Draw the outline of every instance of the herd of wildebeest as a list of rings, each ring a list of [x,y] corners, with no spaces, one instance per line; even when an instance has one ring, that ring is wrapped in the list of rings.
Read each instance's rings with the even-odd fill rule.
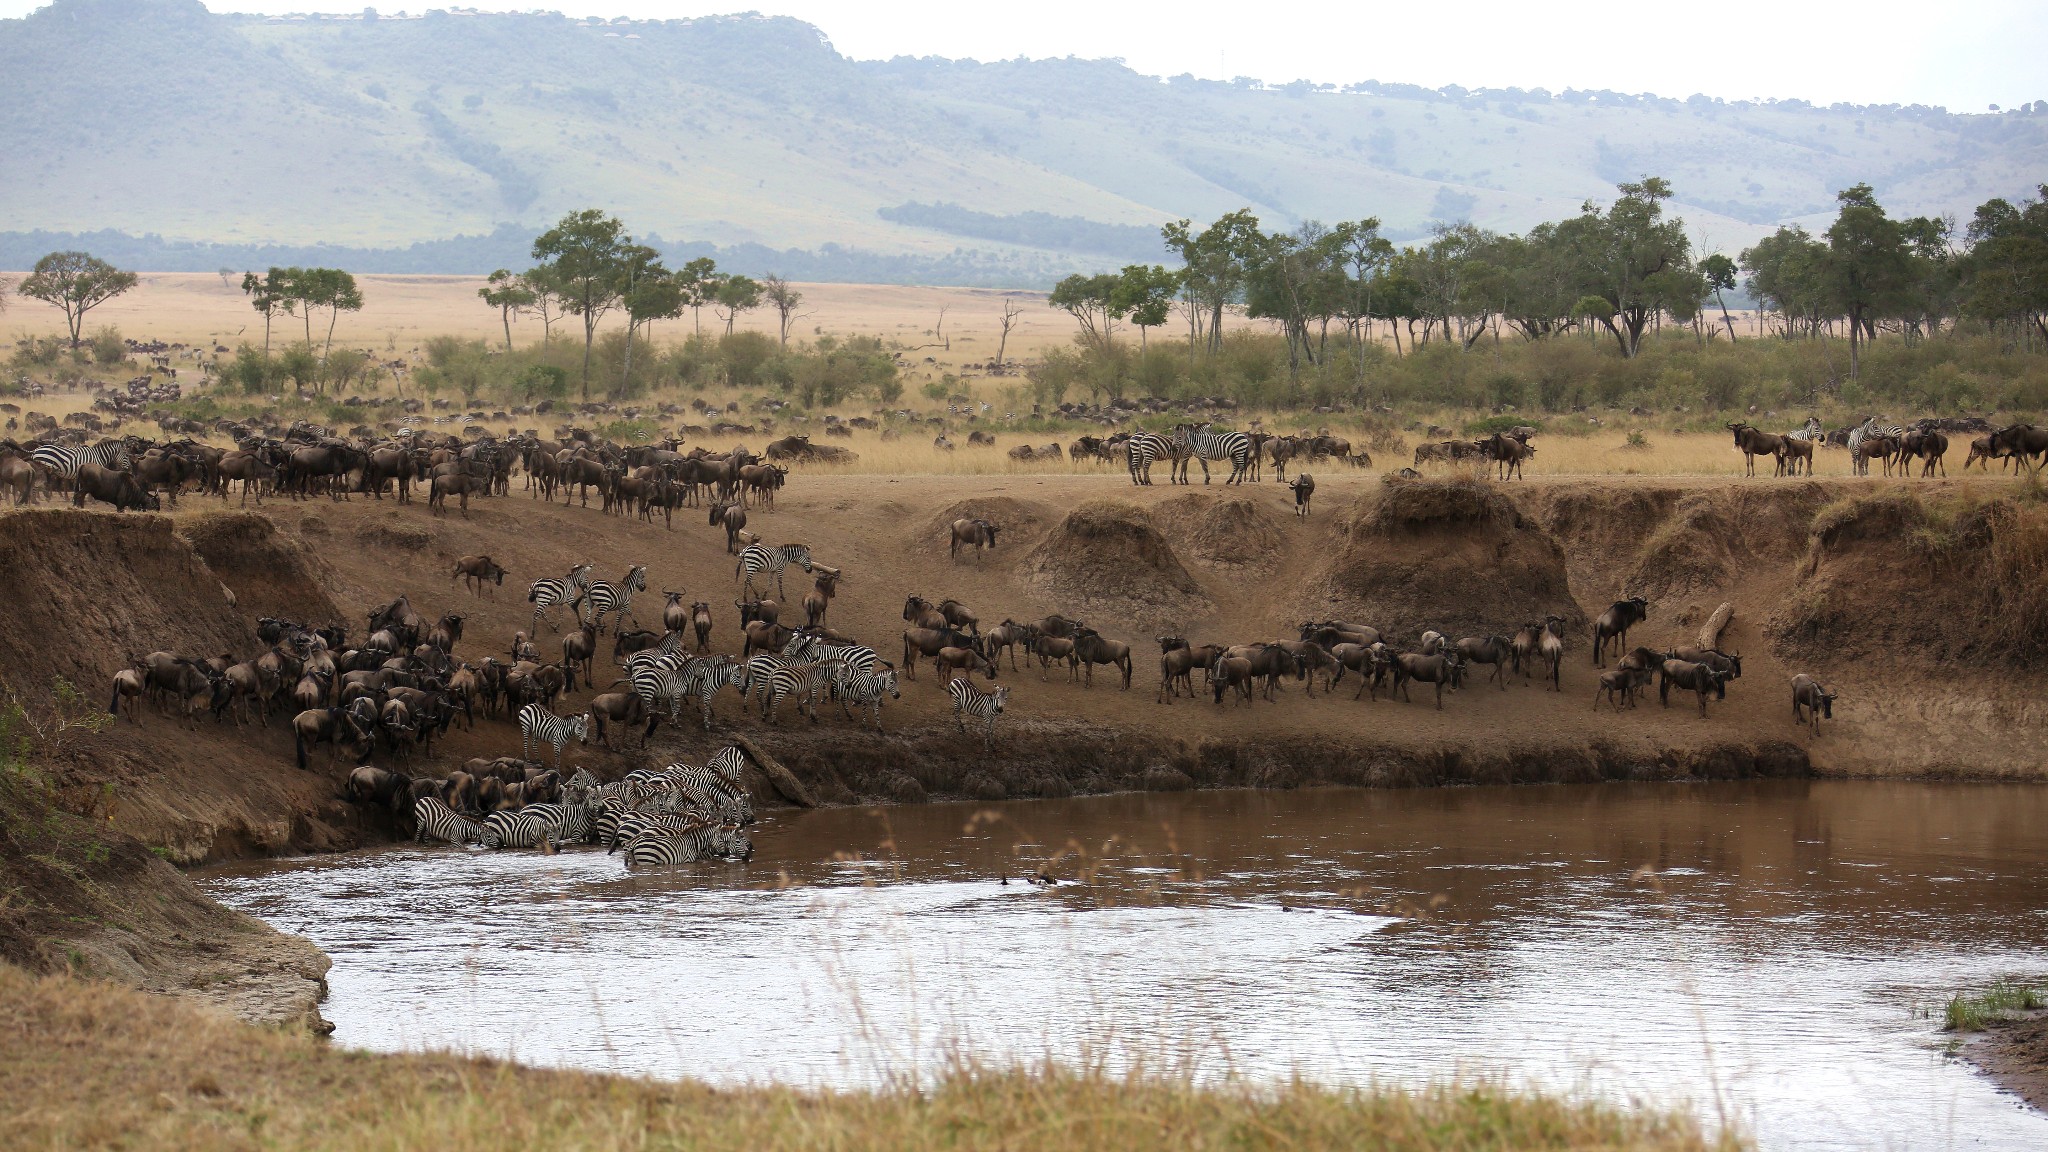
[[[648,587],[645,566],[631,566],[617,582],[594,578],[588,563],[528,585],[533,618],[501,652],[461,653],[466,615],[452,610],[429,622],[401,595],[370,614],[360,639],[342,625],[261,619],[257,633],[267,648],[248,659],[153,651],[114,676],[111,710],[140,722],[140,704],[240,726],[288,712],[298,765],[307,769],[320,744],[359,763],[347,778],[350,798],[411,815],[418,836],[510,848],[601,838],[636,864],[749,854],[743,752],[729,747],[703,768],[679,763],[601,783],[585,769],[562,777],[561,752],[570,741],[616,746],[621,734],[637,730],[640,746],[693,701],[708,732],[717,696],[731,688],[743,712],[773,724],[785,702],[815,723],[827,706],[882,731],[881,708],[928,662],[963,734],[972,722],[990,747],[1010,690],[977,688],[1023,657],[1088,689],[1099,666],[1125,691],[1133,684],[1133,647],[1061,614],[991,624],[957,599],[906,598],[899,663],[828,624],[842,571],[818,562],[803,544],[768,545],[747,528],[749,510],[771,510],[793,464],[819,456],[802,435],[779,438],[759,458],[746,449],[683,451],[678,440],[626,447],[575,429],[553,437],[439,434],[407,428],[378,439],[299,423],[285,428],[224,424],[232,450],[194,440],[0,441],[0,482],[25,503],[39,487],[140,509],[188,492],[302,499],[362,493],[405,501],[423,484],[431,507],[509,493],[515,467],[534,499],[587,502],[595,488],[602,512],[670,522],[677,507],[701,508],[737,559],[739,654],[713,654],[711,605],[664,591],[659,630],[643,627],[632,601]],[[1159,636],[1159,704],[1202,693],[1216,706],[1272,701],[1287,680],[1328,696],[1356,676],[1354,695],[1410,699],[1413,684],[1430,686],[1437,708],[1479,668],[1503,691],[1515,674],[1563,691],[1566,622],[1556,615],[1500,633],[1457,637],[1424,629],[1412,645],[1396,646],[1379,627],[1334,620],[1305,622],[1291,639],[1240,644],[1194,643],[1185,635]],[[1648,602],[1637,597],[1613,603],[1593,624],[1594,707],[1633,708],[1653,681],[1666,705],[1673,690],[1694,693],[1701,716],[1742,674],[1741,657],[1710,647],[1628,647],[1628,629],[1648,618]],[[1179,480],[1188,458],[1231,460],[1233,478],[1257,479],[1256,462],[1366,459],[1340,437],[1219,434],[1191,423],[1170,438],[1141,432],[1075,442],[1070,458],[1130,456],[1133,483],[1146,483],[1139,455],[1173,458]],[[474,760],[438,776],[408,773],[453,723],[516,722],[523,740],[520,755]],[[1869,420],[1841,436],[1857,461],[1939,463],[1948,445],[1942,421],[1895,429]],[[1415,463],[1480,456],[1511,476],[1534,451],[1529,428],[1517,428],[1481,439],[1424,445]],[[1777,459],[1779,473],[1811,470],[1811,446],[1836,439],[1813,422],[1782,437],[1731,424],[1737,448]],[[2016,425],[1989,431],[1973,445],[1971,460],[2009,459],[2031,472],[2048,452],[2048,433]],[[1808,675],[1791,681],[1794,717],[1816,731],[1837,697]],[[494,595],[507,573],[487,555],[464,556],[450,574],[474,596]],[[948,555],[996,548],[1001,525],[976,517],[951,524]],[[783,619],[783,576],[793,566],[813,577],[797,622]],[[1304,473],[1290,485],[1302,514],[1315,487]],[[577,712],[557,712],[579,685],[592,694]],[[542,625],[560,632],[559,653],[540,651]],[[565,607],[574,619],[564,632],[555,615]],[[611,671],[599,671],[608,636]]]

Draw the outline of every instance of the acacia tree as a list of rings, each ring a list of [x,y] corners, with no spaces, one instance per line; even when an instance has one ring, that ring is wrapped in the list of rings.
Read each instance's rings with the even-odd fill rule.
[[[657,251],[643,245],[629,245],[622,252],[623,266],[619,300],[628,317],[623,369],[618,394],[622,397],[629,392],[634,336],[636,330],[657,320],[678,317],[683,306],[682,294],[673,274],[664,266]]]
[[[1198,233],[1186,218],[1164,226],[1161,234],[1168,247],[1183,259],[1184,288],[1190,321],[1191,354],[1197,340],[1206,335],[1206,347],[1212,354],[1221,349],[1222,316],[1227,306],[1238,302],[1244,289],[1248,263],[1258,254],[1263,238],[1257,219],[1247,207],[1224,215]]]
[[[1859,184],[1838,194],[1839,214],[1826,233],[1828,283],[1838,309],[1848,320],[1850,352],[1850,379],[1858,377],[1861,344],[1876,337],[1878,317],[1899,314],[1919,275],[1908,226],[1887,216],[1868,184]]]
[[[786,348],[790,328],[796,315],[796,311],[804,297],[780,276],[770,273],[762,280],[762,290],[764,298],[777,313],[780,342]]]
[[[1735,329],[1722,295],[1723,291],[1735,288],[1737,267],[1734,261],[1724,254],[1716,252],[1709,255],[1700,261],[1699,270],[1706,287],[1712,291],[1715,301],[1723,316],[1725,327],[1732,342],[1736,338]]]
[[[582,318],[585,339],[582,366],[582,399],[589,400],[590,360],[596,328],[603,315],[619,304],[626,246],[631,243],[620,220],[594,208],[570,213],[534,241],[531,253],[558,296],[564,310]]]
[[[2037,339],[2048,344],[2048,185],[2039,187],[2039,197],[2015,205],[1999,197],[1979,206],[1966,233],[1972,246],[1963,263],[1964,285],[1963,308],[1993,325],[2009,324],[2030,343]]]
[[[1076,273],[1060,281],[1048,296],[1048,305],[1069,312],[1080,327],[1080,336],[1083,342],[1106,354],[1113,346],[1114,325],[1120,314],[1116,309],[1119,275],[1106,273],[1090,276]]]
[[[135,273],[121,270],[87,253],[78,251],[59,251],[50,253],[38,260],[31,272],[18,287],[20,294],[59,307],[65,316],[71,347],[79,347],[84,316],[93,308],[135,287],[138,281]]]
[[[322,351],[321,364],[323,368],[331,351],[334,330],[341,311],[359,312],[364,304],[364,298],[352,274],[342,269],[312,268],[304,270],[295,285],[295,297],[306,312],[310,345],[310,323],[314,309],[323,308],[329,310],[329,322]]]
[[[1141,330],[1141,354],[1146,348],[1149,329],[1166,323],[1172,301],[1180,289],[1181,274],[1156,264],[1150,265],[1135,264],[1126,266],[1116,278],[1116,285],[1111,297],[1111,309]]]
[[[270,355],[271,327],[274,315],[285,303],[282,290],[281,270],[274,267],[261,277],[253,272],[245,272],[241,284],[242,291],[251,299],[252,307],[263,316],[265,329],[264,346],[264,356],[267,364]]]
[[[760,283],[742,275],[728,275],[720,278],[712,297],[715,313],[724,320],[726,337],[732,336],[737,316],[759,306],[762,298],[762,287]]]
[[[487,276],[487,285],[478,289],[477,294],[487,305],[500,310],[508,353],[512,350],[511,319],[537,304],[539,296],[523,277],[501,268]]]
[[[716,270],[715,260],[709,257],[700,257],[689,261],[674,275],[685,306],[692,310],[695,334],[701,337],[701,309],[713,301],[717,286],[723,278]]]
[[[1652,321],[1667,311],[1689,316],[1705,294],[1698,273],[1691,267],[1690,244],[1680,219],[1664,219],[1662,203],[1673,195],[1669,182],[1659,177],[1646,177],[1642,182],[1617,184],[1620,195],[1603,215],[1589,200],[1578,217],[1558,224],[1557,235],[1585,271],[1585,293],[1604,297],[1612,308],[1611,314],[1597,319],[1612,333],[1624,357],[1632,358],[1640,351],[1642,336]]]

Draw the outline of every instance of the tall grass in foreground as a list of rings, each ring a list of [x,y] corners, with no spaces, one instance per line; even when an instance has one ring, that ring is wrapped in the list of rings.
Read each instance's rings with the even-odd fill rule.
[[[1735,1149],[1745,1146],[1734,1136],[1708,1137],[1691,1117],[1555,1098],[1475,1082],[1414,1092],[1334,1089],[1304,1084],[1198,1086],[1174,1076],[1041,1066],[1000,1069],[963,1062],[930,1087],[840,1093],[765,1086],[732,1090],[555,1071],[450,1055],[383,1056],[344,1050],[306,1037],[254,1029],[163,998],[57,977],[39,979],[0,964],[0,1080],[9,1086],[8,1148],[293,1149],[434,1148],[438,1150],[735,1148],[766,1149],[1056,1148],[1064,1152],[1139,1149]]]

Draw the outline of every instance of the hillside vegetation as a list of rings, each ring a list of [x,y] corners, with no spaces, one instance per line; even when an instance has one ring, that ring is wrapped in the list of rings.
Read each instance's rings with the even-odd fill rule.
[[[358,271],[483,271],[512,261],[542,221],[600,202],[670,243],[697,242],[799,278],[1047,282],[1064,271],[1140,258],[1145,230],[1178,217],[1209,219],[1244,206],[1275,223],[1379,215],[1398,239],[1447,219],[1512,230],[1567,215],[1620,180],[1661,173],[1679,192],[1673,210],[1731,251],[1788,220],[1824,217],[1841,187],[1864,179],[1898,212],[1967,215],[1985,197],[2029,192],[2048,157],[2048,109],[1966,117],[1935,109],[1728,103],[1578,92],[1431,90],[1366,82],[1341,90],[1144,77],[1113,61],[851,61],[809,24],[757,15],[601,25],[548,14],[277,18],[209,14],[196,0],[61,0],[23,19],[0,22],[0,72],[24,78],[0,113],[0,145],[16,178],[0,186],[0,210],[16,231],[0,252],[51,248],[50,235],[111,231],[233,246],[164,248],[141,260],[98,237],[89,247],[155,270],[253,264],[248,245],[343,245]]]

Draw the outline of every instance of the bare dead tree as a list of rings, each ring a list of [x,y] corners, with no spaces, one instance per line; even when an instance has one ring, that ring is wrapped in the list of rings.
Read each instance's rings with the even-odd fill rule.
[[[1000,321],[1001,329],[996,365],[999,369],[1006,363],[1005,356],[1007,339],[1013,329],[1020,324],[1023,311],[1016,301],[1005,299],[1004,308]]]

